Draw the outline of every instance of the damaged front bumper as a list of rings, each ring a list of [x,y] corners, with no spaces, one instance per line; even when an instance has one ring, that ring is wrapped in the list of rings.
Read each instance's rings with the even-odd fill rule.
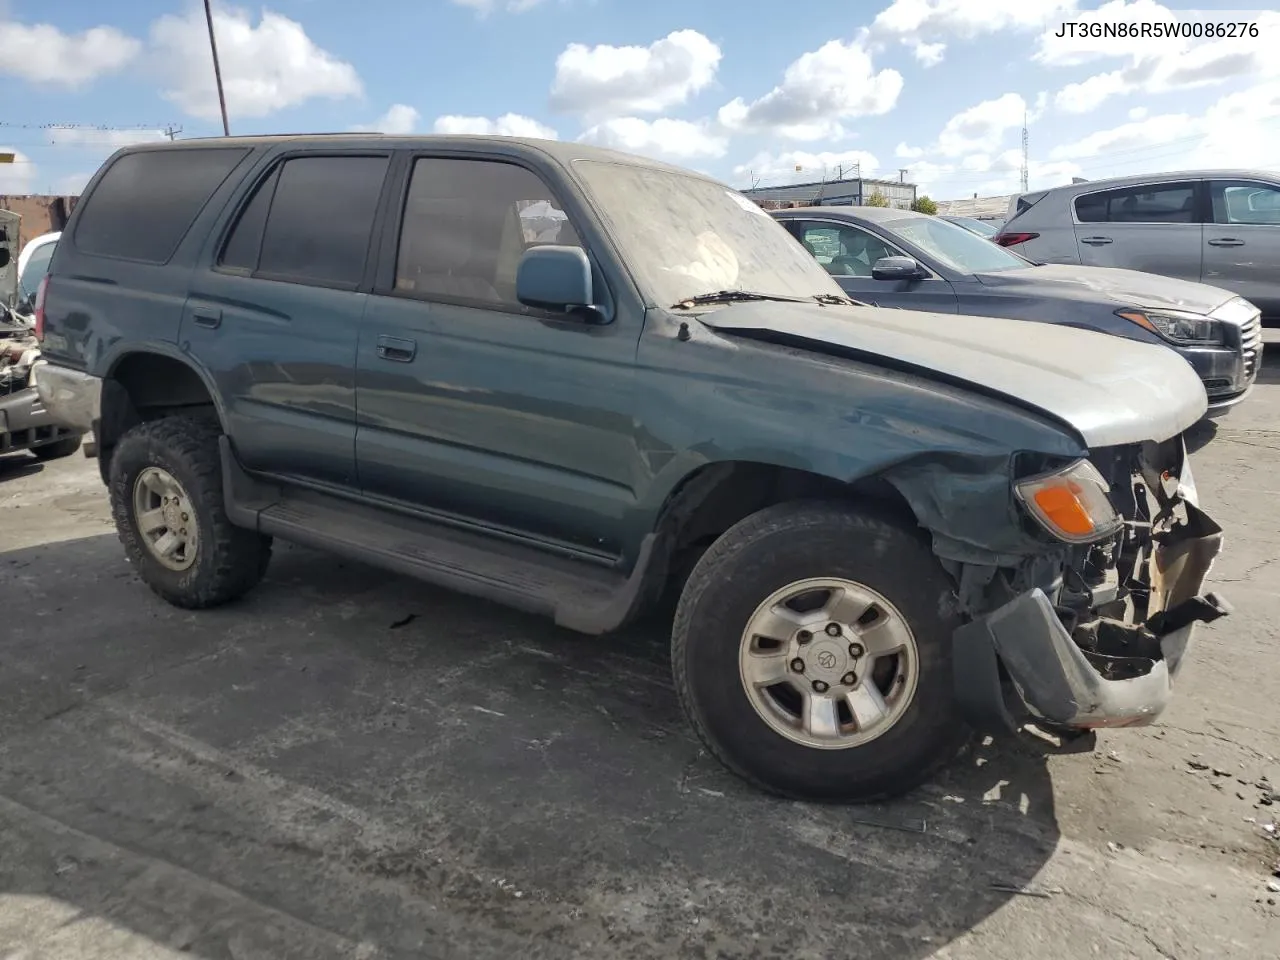
[[[1229,604],[1214,593],[1202,594],[1205,579],[1222,546],[1222,529],[1198,508],[1189,468],[1182,468],[1182,479],[1165,495],[1150,539],[1151,555],[1135,567],[1142,572],[1141,580],[1130,580],[1129,599],[1118,598],[1115,581],[1098,588],[1087,619],[1073,617],[1037,586],[1023,591],[956,630],[954,641],[956,698],[969,720],[980,727],[1018,728],[1009,700],[1019,701],[1034,723],[1076,730],[1149,725],[1166,709],[1197,624],[1210,622],[1230,613]]]

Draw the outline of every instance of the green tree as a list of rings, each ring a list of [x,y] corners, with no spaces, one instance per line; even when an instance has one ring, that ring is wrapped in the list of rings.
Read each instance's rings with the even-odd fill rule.
[[[911,210],[930,215],[936,215],[938,210],[936,202],[926,195],[920,195],[911,203]]]
[[[873,207],[889,207],[889,200],[876,188],[866,200],[865,205]]]

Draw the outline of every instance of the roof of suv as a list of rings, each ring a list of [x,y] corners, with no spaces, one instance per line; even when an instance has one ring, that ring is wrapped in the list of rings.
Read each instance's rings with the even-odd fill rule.
[[[1142,185],[1147,183],[1186,179],[1262,179],[1280,183],[1280,172],[1256,169],[1195,169],[1131,175],[1067,184],[1035,191],[1028,191],[1022,195],[1027,195],[1068,190],[1085,192],[1116,187]]]
[[[628,153],[576,142],[527,137],[453,134],[401,135],[361,132],[345,133],[320,133],[274,134],[227,137],[208,137],[132,145],[121,149],[120,154],[159,150],[179,150],[216,145],[250,147],[288,143],[300,145],[335,146],[374,145],[396,148],[462,148],[473,150],[489,148],[499,152],[513,147],[539,151],[566,165],[576,160],[592,160],[632,165],[707,179],[714,179],[689,169]]]

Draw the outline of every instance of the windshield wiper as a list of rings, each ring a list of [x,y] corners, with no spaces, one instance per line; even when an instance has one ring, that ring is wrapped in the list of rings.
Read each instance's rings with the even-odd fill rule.
[[[725,302],[761,301],[798,302],[804,302],[802,298],[740,290],[721,290],[686,298],[672,305],[671,309],[686,308],[697,305]]]
[[[870,304],[847,297],[833,294],[815,294],[812,298],[821,304],[842,305],[869,306]]]

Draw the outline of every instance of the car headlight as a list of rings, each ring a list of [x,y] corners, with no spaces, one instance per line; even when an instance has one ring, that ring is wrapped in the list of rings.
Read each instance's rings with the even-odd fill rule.
[[[1094,465],[1087,460],[1080,459],[1062,469],[1014,482],[1015,493],[1031,515],[1053,536],[1068,543],[1087,543],[1106,538],[1115,533],[1124,523],[1109,499],[1109,485]]]
[[[1199,314],[1171,311],[1121,310],[1116,314],[1173,343],[1188,345],[1215,345],[1223,343],[1223,327],[1219,321]]]

